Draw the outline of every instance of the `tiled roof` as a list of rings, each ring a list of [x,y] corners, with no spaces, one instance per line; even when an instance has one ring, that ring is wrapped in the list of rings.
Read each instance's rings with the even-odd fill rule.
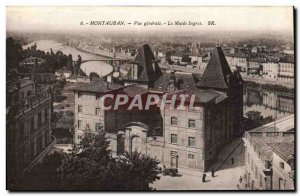
[[[187,88],[196,90],[196,85],[195,81],[199,81],[197,80],[199,79],[192,74],[186,74],[178,72],[177,74],[175,71],[175,78],[177,79],[178,83],[179,90],[183,89],[187,89]],[[166,73],[164,72],[154,83],[154,87],[150,90],[159,90],[166,91],[170,82],[170,79],[171,73]]]
[[[103,80],[98,80],[100,81],[92,81],[89,83],[84,83],[77,86],[78,87],[73,88],[74,91],[83,91],[87,92],[102,93],[109,91],[107,83]]]
[[[148,90],[145,90],[147,89],[134,85],[130,85],[132,86],[127,86],[123,88],[123,92],[125,92],[128,96],[133,97],[136,95],[140,95],[148,92]]]
[[[295,145],[294,147],[294,142],[282,142],[278,143],[268,143],[268,145],[272,147],[275,153],[279,155],[282,159],[288,162],[290,160],[294,158],[294,151]]]
[[[202,77],[198,83],[197,85],[200,87],[210,88],[223,89],[227,89],[228,87],[228,83],[226,82],[226,78],[232,76],[232,73],[227,62],[221,47],[217,47],[212,53],[211,57]]]
[[[216,91],[212,89],[207,89],[209,90],[199,90],[195,92],[196,94],[196,100],[197,100],[201,103],[207,103],[214,100],[215,103],[218,103],[226,99],[227,98],[226,94],[225,94],[221,92]]]
[[[281,143],[288,142],[293,144],[294,142],[294,134],[285,135],[284,137],[279,135],[277,136],[278,135],[263,136],[254,132],[253,133],[249,132],[251,136],[251,137],[255,143],[256,148],[259,153],[260,151],[260,155],[261,159],[266,160],[271,160],[271,157],[274,150],[273,147],[271,147],[273,144],[278,145],[275,143]],[[269,134],[273,134],[273,131],[272,133]]]
[[[218,103],[226,99],[227,97],[225,93],[219,92],[211,89],[205,90],[189,90],[185,89],[183,90],[175,91],[175,92],[168,94],[168,99],[171,99],[171,96],[175,94],[179,95],[182,94],[188,95],[186,99],[187,100],[191,99],[191,95],[195,94],[195,102],[202,103],[207,103],[211,102],[214,103]],[[179,100],[180,100],[180,97],[179,96],[175,97]]]

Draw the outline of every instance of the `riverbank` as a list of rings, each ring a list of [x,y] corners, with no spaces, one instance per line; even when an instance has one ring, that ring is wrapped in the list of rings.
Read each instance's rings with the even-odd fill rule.
[[[263,86],[269,89],[277,90],[282,91],[289,92],[293,92],[295,87],[294,83],[290,82],[278,81],[273,81],[261,78],[248,76],[244,75],[242,75],[242,79],[246,82],[251,84],[254,83],[254,84]]]
[[[294,88],[289,88],[285,86],[276,84],[272,84],[264,83],[256,81],[245,80],[243,81],[247,84],[245,85],[256,87],[273,91],[277,91],[290,93],[294,93]]]

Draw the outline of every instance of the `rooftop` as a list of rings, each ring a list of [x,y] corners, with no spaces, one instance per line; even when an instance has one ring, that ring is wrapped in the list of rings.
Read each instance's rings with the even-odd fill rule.
[[[83,83],[79,85],[72,89],[75,91],[91,92],[96,93],[104,93],[109,91],[107,82],[106,82],[103,80],[99,80],[95,81],[91,81],[90,83]]]
[[[278,155],[284,160],[287,162],[288,162],[292,159],[294,159],[294,149],[295,147],[294,142],[291,143],[287,141],[286,142],[276,143],[268,143],[269,146],[272,147],[274,152]]]
[[[228,87],[227,77],[231,77],[233,75],[228,64],[221,47],[218,47],[212,52],[211,57],[205,70],[200,80],[197,85],[200,87],[212,88],[221,89],[227,89]]]
[[[250,130],[252,131],[245,132],[245,142],[250,142],[250,144],[259,155],[260,159],[264,160],[271,160],[273,152],[278,152],[284,156],[290,157],[294,150],[293,146],[294,144],[294,138],[295,134],[294,129],[294,115],[291,115],[275,121],[264,125],[260,127]]]
[[[178,83],[178,90],[190,88],[188,89],[196,89],[196,85],[195,81],[198,81],[197,77],[196,77],[192,74],[186,74],[178,72],[175,72],[174,74],[176,79]],[[150,90],[154,90],[167,91],[167,89],[170,83],[170,78],[172,75],[172,73],[169,73],[163,72],[161,76],[154,82],[154,87]]]
[[[227,95],[225,93],[217,91],[212,89],[202,90],[198,90],[194,91],[194,90],[185,89],[183,90],[176,91],[174,92],[169,94],[168,97],[169,95],[168,99],[171,99],[171,96],[175,94],[179,95],[181,94],[188,95],[188,98],[187,96],[186,101],[188,101],[190,100],[192,95],[194,94],[195,96],[195,102],[200,103],[218,103],[226,99],[227,97]],[[179,96],[175,97],[180,101],[180,97]]]
[[[277,146],[277,147],[283,143],[289,143],[293,145],[294,143],[294,133],[292,132],[279,133],[279,132],[271,132],[260,135],[254,133],[250,133],[252,141],[253,141],[256,149],[259,153],[260,154],[260,158],[264,160],[270,160],[273,158],[271,157],[274,150],[275,149],[271,146]]]
[[[160,68],[156,62],[155,63],[155,58],[153,53],[152,52],[150,47],[148,44],[144,44],[141,48],[138,49],[138,52],[133,62],[133,63],[138,65],[138,75],[137,79],[132,78],[130,72],[131,74],[131,70],[129,71],[127,76],[123,79],[128,80],[140,81],[145,82],[154,81],[162,74]]]

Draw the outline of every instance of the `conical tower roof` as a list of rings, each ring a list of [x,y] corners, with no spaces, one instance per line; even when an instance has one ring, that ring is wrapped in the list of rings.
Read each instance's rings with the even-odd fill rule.
[[[148,44],[144,44],[141,48],[138,49],[138,53],[134,61],[134,63],[138,64],[139,68],[138,79],[140,81],[155,81],[157,78],[161,76],[162,72],[161,72],[160,68],[155,61],[155,59],[154,55],[151,50],[149,45]]]
[[[224,90],[228,89],[229,85],[229,78],[232,77],[233,73],[231,71],[221,47],[216,47],[216,49],[212,52],[210,60],[202,76],[202,77],[198,83],[198,87],[209,88],[221,90],[223,89]]]

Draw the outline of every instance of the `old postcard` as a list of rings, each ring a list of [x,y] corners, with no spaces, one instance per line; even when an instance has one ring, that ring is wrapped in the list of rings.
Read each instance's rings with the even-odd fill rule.
[[[87,6],[29,7],[7,6],[6,11],[6,152],[7,166],[6,186],[9,191],[30,190],[130,191],[219,190],[245,191],[266,190],[295,190],[295,88],[294,7],[162,7],[148,6],[91,7]]]

